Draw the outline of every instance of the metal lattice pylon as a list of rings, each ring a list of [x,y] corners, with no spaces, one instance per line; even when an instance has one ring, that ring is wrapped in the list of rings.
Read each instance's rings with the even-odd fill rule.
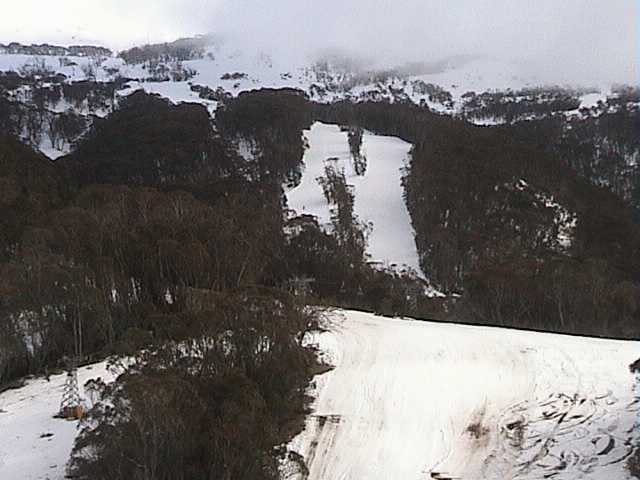
[[[59,412],[57,416],[69,419],[73,418],[80,419],[84,416],[84,410],[78,384],[77,366],[82,358],[82,324],[78,305],[78,314],[73,323],[74,357],[68,361],[67,376],[65,383]]]
[[[77,369],[75,367],[71,367],[68,371],[65,383],[59,412],[60,416],[67,417],[76,415],[77,409],[82,406],[78,383]]]

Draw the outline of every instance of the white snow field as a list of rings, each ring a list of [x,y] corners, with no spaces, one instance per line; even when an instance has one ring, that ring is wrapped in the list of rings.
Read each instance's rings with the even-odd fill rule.
[[[49,382],[41,378],[30,380],[24,387],[0,393],[0,480],[61,480],[65,478],[65,468],[71,452],[75,438],[78,433],[78,422],[52,418],[58,411],[67,374],[51,375]],[[81,394],[87,400],[87,395],[82,386],[89,380],[100,378],[107,382],[113,379],[113,373],[104,362],[78,369],[78,382]]]
[[[357,176],[354,171],[346,132],[341,132],[339,126],[316,122],[305,133],[309,146],[303,158],[304,168],[301,184],[287,192],[288,206],[298,213],[317,216],[320,224],[325,225],[330,223],[329,205],[317,180],[324,175],[325,165],[330,164],[339,170],[343,168],[348,183],[353,186],[355,199],[354,210],[360,220],[371,224],[372,228],[368,241],[368,252],[372,260],[385,264],[411,267],[416,273],[420,272],[419,261],[409,214],[403,199],[403,188],[401,183],[402,171],[408,158],[411,144],[395,137],[375,135],[365,131],[363,138],[362,153],[367,157],[367,167],[364,176]]]
[[[640,357],[639,343],[593,339],[501,329],[386,318],[360,312],[338,311],[327,315],[326,330],[312,338],[333,370],[316,377],[310,390],[315,399],[304,430],[288,447],[302,455],[308,466],[308,476],[297,474],[293,464],[283,466],[284,478],[292,480],[394,480],[450,479],[479,480],[631,480],[624,463],[640,440],[639,424],[640,382],[629,373],[628,365]],[[79,422],[53,419],[61,400],[65,374],[30,380],[25,387],[0,393],[0,480],[63,480]],[[79,386],[92,378],[112,379],[114,374],[102,363],[79,369]]]
[[[315,399],[304,431],[291,442],[289,448],[305,457],[309,477],[296,473],[292,464],[283,467],[286,478],[307,478],[311,480],[341,480],[496,479],[622,480],[631,478],[624,465],[638,441],[638,398],[634,396],[634,378],[627,366],[640,356],[639,343],[585,338],[511,330],[385,318],[361,312],[345,311],[329,315],[326,332],[317,335],[314,340],[335,368],[316,377],[311,391]]]

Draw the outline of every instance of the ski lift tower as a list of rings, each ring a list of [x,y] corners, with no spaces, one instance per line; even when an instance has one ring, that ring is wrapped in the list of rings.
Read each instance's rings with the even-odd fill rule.
[[[59,411],[57,416],[61,418],[70,419],[81,419],[84,414],[84,407],[83,407],[79,389],[76,362],[74,361],[70,363],[68,370]]]
[[[74,323],[73,327],[74,341],[74,358],[68,361],[67,370],[67,377],[65,383],[59,411],[56,417],[63,418],[70,420],[79,420],[83,418],[85,410],[80,393],[78,382],[77,366],[82,358],[82,323],[79,317]]]

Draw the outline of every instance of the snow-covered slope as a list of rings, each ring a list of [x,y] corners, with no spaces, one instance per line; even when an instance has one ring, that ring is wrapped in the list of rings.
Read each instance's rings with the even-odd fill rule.
[[[62,480],[65,476],[65,467],[70,455],[79,426],[77,421],[52,418],[58,411],[62,397],[66,374],[51,375],[49,381],[39,378],[31,380],[24,387],[0,393],[0,480]],[[100,378],[108,383],[113,377],[113,372],[103,362],[78,369],[78,382],[81,393],[87,402],[91,399],[83,390],[83,386],[88,380]]]
[[[625,342],[379,317],[361,312],[339,311],[327,316],[325,331],[311,338],[334,369],[316,377],[310,393],[315,397],[304,431],[291,442],[288,449],[300,453],[308,465],[308,477],[300,473],[301,467],[295,463],[283,464],[284,479],[392,480],[400,479],[537,480],[549,478],[567,480],[630,480],[624,461],[640,443],[639,419],[640,381],[629,372],[628,365],[640,356],[640,346],[635,342]],[[58,408],[66,375],[30,380],[26,386],[0,394],[0,479],[5,480],[62,480],[79,424],[52,418]],[[92,378],[112,379],[113,373],[102,363],[79,369],[79,385]]]
[[[314,123],[310,130],[304,132],[310,146],[303,157],[304,169],[301,183],[295,188],[287,192],[288,205],[299,214],[309,214],[317,216],[321,224],[328,224],[330,220],[329,206],[317,179],[324,175],[324,169],[327,161],[337,169],[344,170],[348,183],[352,185],[355,198],[355,212],[360,220],[371,224],[372,229],[368,240],[368,251],[372,260],[389,265],[407,266],[420,273],[419,261],[410,220],[403,198],[403,188],[401,184],[402,170],[408,157],[411,144],[394,137],[375,135],[365,131],[363,138],[362,152],[368,161],[365,175],[357,176],[354,171],[346,132],[342,132],[337,125]]]
[[[308,417],[305,429],[289,446],[307,460],[309,480],[468,479],[566,479],[620,480],[632,478],[625,468],[625,461],[640,438],[637,426],[639,397],[628,365],[640,356],[640,345],[633,343],[499,329],[384,318],[365,313],[348,311],[332,315],[327,325],[328,330],[313,339],[336,368],[315,378],[313,413]],[[283,469],[291,474],[295,469],[290,464]],[[291,478],[306,478],[292,473]]]

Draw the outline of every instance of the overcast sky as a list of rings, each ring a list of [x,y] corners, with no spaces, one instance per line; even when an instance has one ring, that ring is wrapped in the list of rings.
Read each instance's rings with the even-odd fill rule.
[[[23,42],[98,43],[117,49],[141,43],[172,40],[178,37],[211,32],[239,34],[253,42],[278,46],[286,52],[305,52],[324,47],[341,47],[398,63],[407,60],[435,60],[453,54],[479,53],[501,58],[520,59],[547,76],[596,79],[602,78],[631,82],[639,82],[640,40],[640,0],[208,0],[19,0],[3,5],[0,20],[0,42],[19,41]]]

